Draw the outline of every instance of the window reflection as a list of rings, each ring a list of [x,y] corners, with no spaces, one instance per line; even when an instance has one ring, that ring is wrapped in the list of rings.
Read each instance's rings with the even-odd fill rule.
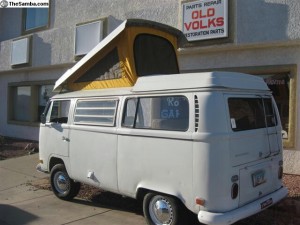
[[[27,31],[38,28],[44,27],[48,25],[49,11],[49,9],[47,8],[27,8],[25,14],[25,31]]]
[[[288,139],[289,131],[289,110],[290,104],[289,106],[290,92],[290,77],[288,73],[285,73],[281,74],[270,74],[264,75],[262,76],[270,89],[271,90],[277,105],[279,112],[281,120],[283,132],[283,137],[284,139]]]

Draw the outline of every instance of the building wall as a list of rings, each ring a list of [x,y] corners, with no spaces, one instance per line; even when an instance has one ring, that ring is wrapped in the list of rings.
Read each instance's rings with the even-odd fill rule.
[[[283,0],[236,0],[236,44],[257,43],[265,43],[279,41],[295,40],[300,38],[300,33],[299,24],[300,14],[299,16],[300,5],[298,0],[291,0],[287,1]]]
[[[166,0],[160,1],[156,0],[148,1],[130,0],[130,4],[124,0],[117,1],[105,0],[70,0],[58,1],[52,0],[50,7],[50,25],[48,29],[33,33],[28,35],[32,35],[33,52],[32,53],[32,67],[38,67],[48,65],[54,65],[74,62],[74,41],[76,24],[84,23],[95,20],[108,18],[111,15],[121,21],[127,18],[140,18],[154,20],[174,26],[177,26],[177,17],[179,5],[176,1]],[[22,36],[22,9],[0,9],[0,39],[1,43],[0,60],[0,71],[13,70],[10,65],[10,51],[11,39],[17,38]]]
[[[291,73],[294,83],[292,89],[290,99],[290,110],[294,114],[289,126],[293,127],[292,143],[285,143],[284,160],[284,168],[286,173],[300,174],[300,134],[299,136],[300,122],[298,116],[300,112],[299,103],[300,89],[299,91],[300,80],[298,76],[300,73],[300,17],[299,13],[300,7],[300,2],[296,0],[287,1],[281,0],[255,0],[251,1],[243,0],[229,1],[229,19],[234,18],[229,25],[231,32],[226,40],[213,40],[194,43],[187,47],[180,49],[179,57],[181,72],[192,72],[217,70],[234,71],[259,74],[287,72]]]
[[[27,139],[38,140],[38,123],[33,124],[8,122],[8,92],[8,84],[18,82],[41,82],[45,80],[56,80],[69,68],[76,63],[74,52],[75,40],[75,29],[77,24],[85,23],[97,20],[105,20],[104,36],[113,30],[120,23],[127,18],[140,18],[154,20],[174,26],[177,26],[177,17],[179,6],[178,2],[169,0],[157,0],[147,1],[131,0],[130,2],[123,0],[116,1],[106,0],[66,0],[62,1],[56,0],[50,0],[50,19],[49,28],[26,34],[22,33],[22,22],[23,18],[22,9],[0,9],[0,86],[1,90],[0,101],[1,106],[0,111],[0,135],[17,137]],[[31,42],[32,46],[30,51],[31,57],[31,64],[15,68],[11,66],[11,49],[12,41],[22,37],[27,37],[31,37]]]

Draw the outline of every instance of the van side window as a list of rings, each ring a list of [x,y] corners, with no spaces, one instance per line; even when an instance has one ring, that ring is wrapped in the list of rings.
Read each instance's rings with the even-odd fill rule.
[[[269,98],[229,98],[228,101],[230,117],[231,125],[233,131],[239,131],[256,129],[268,127],[276,126],[277,122],[272,103],[272,100]]]
[[[68,121],[68,117],[70,105],[70,101],[68,100],[63,100],[59,101],[53,101],[51,109],[51,112],[50,109],[47,115],[47,122],[60,123],[67,123]]]
[[[140,129],[172,130],[175,131],[187,131],[189,124],[189,108],[188,99],[183,96],[165,96],[161,97],[144,97],[140,98],[128,99],[126,103],[123,117],[123,121],[122,125],[125,127],[128,127]]]
[[[116,99],[98,99],[94,100],[78,100],[76,106],[75,110],[74,123],[77,124],[95,125],[110,126],[115,126],[115,120],[118,102]]]
[[[138,100],[139,99],[136,98],[132,99],[128,99],[126,103],[123,119],[123,121],[122,125],[125,127],[134,127],[134,125],[135,119]]]

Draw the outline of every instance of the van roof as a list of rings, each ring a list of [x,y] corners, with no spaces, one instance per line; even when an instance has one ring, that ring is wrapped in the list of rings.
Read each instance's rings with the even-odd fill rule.
[[[136,83],[133,87],[133,92],[151,91],[166,90],[184,89],[205,88],[214,88],[218,87],[223,88],[240,89],[265,90],[263,91],[270,90],[263,79],[259,77],[241,73],[227,72],[208,72],[204,73],[192,73],[169,75],[150,76],[144,77],[139,77]]]
[[[101,89],[95,90],[87,90],[75,91],[54,96],[54,98],[62,98],[107,96],[126,95],[143,92],[158,91],[172,91],[187,89],[221,88],[230,89],[248,90],[265,91],[270,91],[267,85],[262,78],[259,77],[241,73],[225,72],[207,72],[205,73],[189,73],[183,74],[161,75],[147,76],[138,78],[136,83],[133,87]]]

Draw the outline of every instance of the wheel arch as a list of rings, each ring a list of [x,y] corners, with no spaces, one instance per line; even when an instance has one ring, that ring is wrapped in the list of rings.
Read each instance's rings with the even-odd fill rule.
[[[63,159],[60,158],[55,156],[53,156],[50,158],[49,165],[49,171],[50,173],[52,169],[55,165],[60,164],[64,164],[62,165],[66,166],[63,160]]]
[[[181,195],[177,194],[174,192],[168,192],[163,190],[159,191],[158,191],[154,189],[142,187],[138,187],[137,189],[135,198],[140,201],[140,200],[142,201],[146,194],[151,193],[162,195],[169,196],[177,199],[180,203],[184,205],[184,201]]]

